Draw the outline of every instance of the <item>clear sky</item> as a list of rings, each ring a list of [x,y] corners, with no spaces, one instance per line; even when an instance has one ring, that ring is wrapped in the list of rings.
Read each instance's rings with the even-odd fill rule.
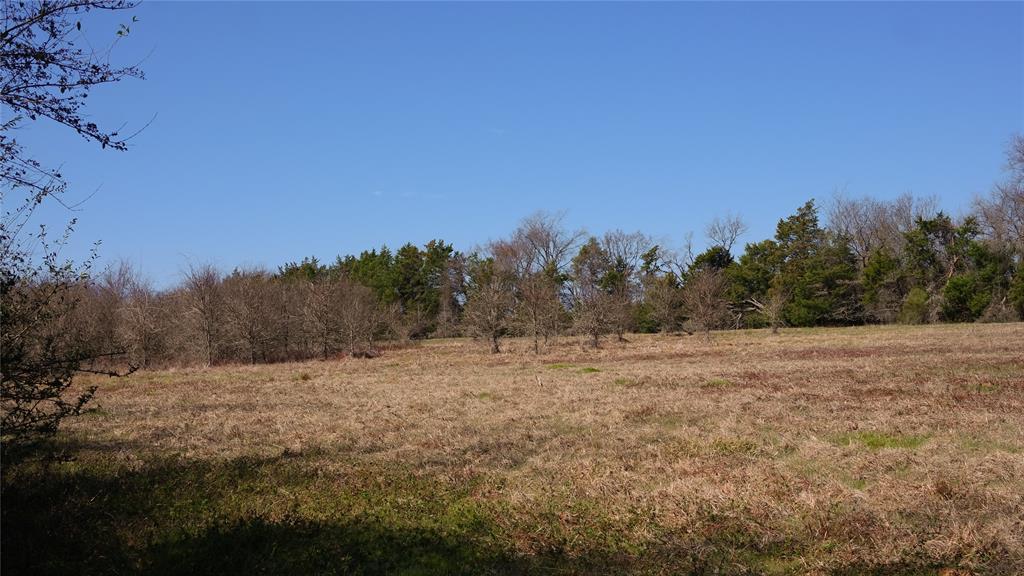
[[[1024,3],[513,3],[163,3],[150,1],[133,11],[139,20],[114,52],[116,62],[141,61],[148,78],[94,91],[89,112],[101,123],[131,131],[157,116],[126,152],[103,151],[68,132],[40,124],[18,135],[42,160],[63,166],[75,200],[96,192],[78,214],[48,208],[40,219],[54,223],[78,216],[71,256],[80,256],[98,239],[104,261],[127,257],[160,285],[170,284],[188,261],[210,261],[227,270],[236,265],[276,265],[311,254],[330,261],[335,255],[440,237],[463,249],[509,233],[523,216],[539,209],[568,211],[568,223],[599,233],[609,228],[639,229],[678,244],[689,229],[699,232],[715,214],[740,213],[752,227],[745,241],[769,237],[777,220],[811,197],[826,201],[838,187],[855,196],[938,195],[944,207],[957,213],[1001,176],[1005,145],[1013,133],[1024,131]],[[85,20],[90,39],[111,37],[123,14]]]

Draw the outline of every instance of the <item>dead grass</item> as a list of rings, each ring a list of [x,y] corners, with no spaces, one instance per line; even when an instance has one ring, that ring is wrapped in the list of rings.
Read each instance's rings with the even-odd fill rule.
[[[278,526],[283,522],[373,521],[390,529],[457,530],[488,551],[485,571],[800,573],[936,573],[947,568],[973,573],[1024,573],[1024,324],[788,330],[774,337],[763,331],[719,332],[710,346],[699,337],[631,336],[629,344],[607,342],[601,350],[583,350],[570,338],[535,357],[526,342],[512,342],[496,357],[471,340],[432,341],[374,359],[138,373],[123,380],[100,380],[94,412],[67,425],[67,437],[77,439],[75,473],[127,474],[169,459],[190,466],[285,458],[300,462],[297,480],[279,480],[271,468],[254,483],[258,498],[242,490],[217,496],[252,508],[230,516]],[[350,478],[380,477],[367,502],[353,496]],[[420,573],[459,571],[435,558],[412,554]],[[160,528],[123,510],[124,526],[159,532]],[[348,507],[322,504],[322,494],[333,494]],[[463,557],[442,541],[436,553]],[[146,542],[128,539],[124,546],[148,550]],[[5,550],[13,526],[5,516]],[[432,486],[409,488],[409,478]]]

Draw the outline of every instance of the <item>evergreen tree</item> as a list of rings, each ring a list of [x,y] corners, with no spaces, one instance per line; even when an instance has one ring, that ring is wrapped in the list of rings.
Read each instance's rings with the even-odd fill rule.
[[[862,319],[861,305],[858,299],[856,259],[844,237],[831,234],[820,226],[816,207],[813,200],[802,205],[795,214],[779,221],[774,239],[748,245],[738,264],[729,272],[733,285],[733,300],[764,302],[786,295],[787,302],[782,315],[788,324],[799,326],[854,323]]]
[[[890,322],[896,319],[899,313],[900,307],[906,295],[906,279],[901,261],[892,255],[887,248],[883,247],[872,251],[867,258],[861,274],[862,294],[862,301],[867,319],[880,322]]]

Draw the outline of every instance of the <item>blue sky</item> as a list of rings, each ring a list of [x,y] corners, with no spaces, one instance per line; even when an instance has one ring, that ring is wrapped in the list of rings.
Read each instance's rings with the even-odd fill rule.
[[[62,130],[39,123],[18,136],[45,161],[61,165],[73,188],[69,200],[94,194],[76,214],[50,207],[39,218],[52,224],[79,217],[70,255],[79,257],[98,239],[104,261],[127,257],[160,285],[171,283],[189,260],[220,265],[276,265],[311,254],[329,260],[340,253],[441,237],[462,249],[508,234],[522,217],[539,209],[568,211],[568,223],[598,233],[610,228],[639,229],[676,244],[717,214],[740,213],[752,227],[745,241],[771,236],[776,222],[811,197],[826,200],[840,187],[854,196],[938,195],[944,207],[956,213],[1000,178],[1005,146],[1012,133],[1024,131],[1024,3],[977,3],[514,3],[146,3],[132,12],[139,20],[114,52],[116,62],[141,61],[148,78],[94,91],[90,111],[95,120],[130,131],[156,117],[124,153],[101,150]],[[87,19],[86,28],[94,42],[111,36],[125,14]]]

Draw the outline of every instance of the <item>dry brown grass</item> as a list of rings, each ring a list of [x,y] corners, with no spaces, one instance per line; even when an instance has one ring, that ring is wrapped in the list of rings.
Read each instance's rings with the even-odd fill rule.
[[[513,554],[525,557],[550,552],[581,558],[597,548],[613,548],[625,567],[672,560],[675,555],[728,557],[719,564],[725,572],[826,573],[835,571],[953,569],[985,573],[1024,572],[1024,324],[788,330],[775,337],[762,330],[717,333],[711,346],[698,337],[631,336],[629,344],[606,342],[601,350],[583,350],[570,338],[534,357],[527,342],[512,342],[496,357],[471,340],[431,341],[375,359],[147,372],[100,384],[95,413],[68,423],[67,431],[113,451],[125,468],[169,452],[191,461],[295,455],[308,459],[316,475],[342,475],[353,469],[392,469],[449,484],[472,483],[472,497],[496,511],[494,522]]]

